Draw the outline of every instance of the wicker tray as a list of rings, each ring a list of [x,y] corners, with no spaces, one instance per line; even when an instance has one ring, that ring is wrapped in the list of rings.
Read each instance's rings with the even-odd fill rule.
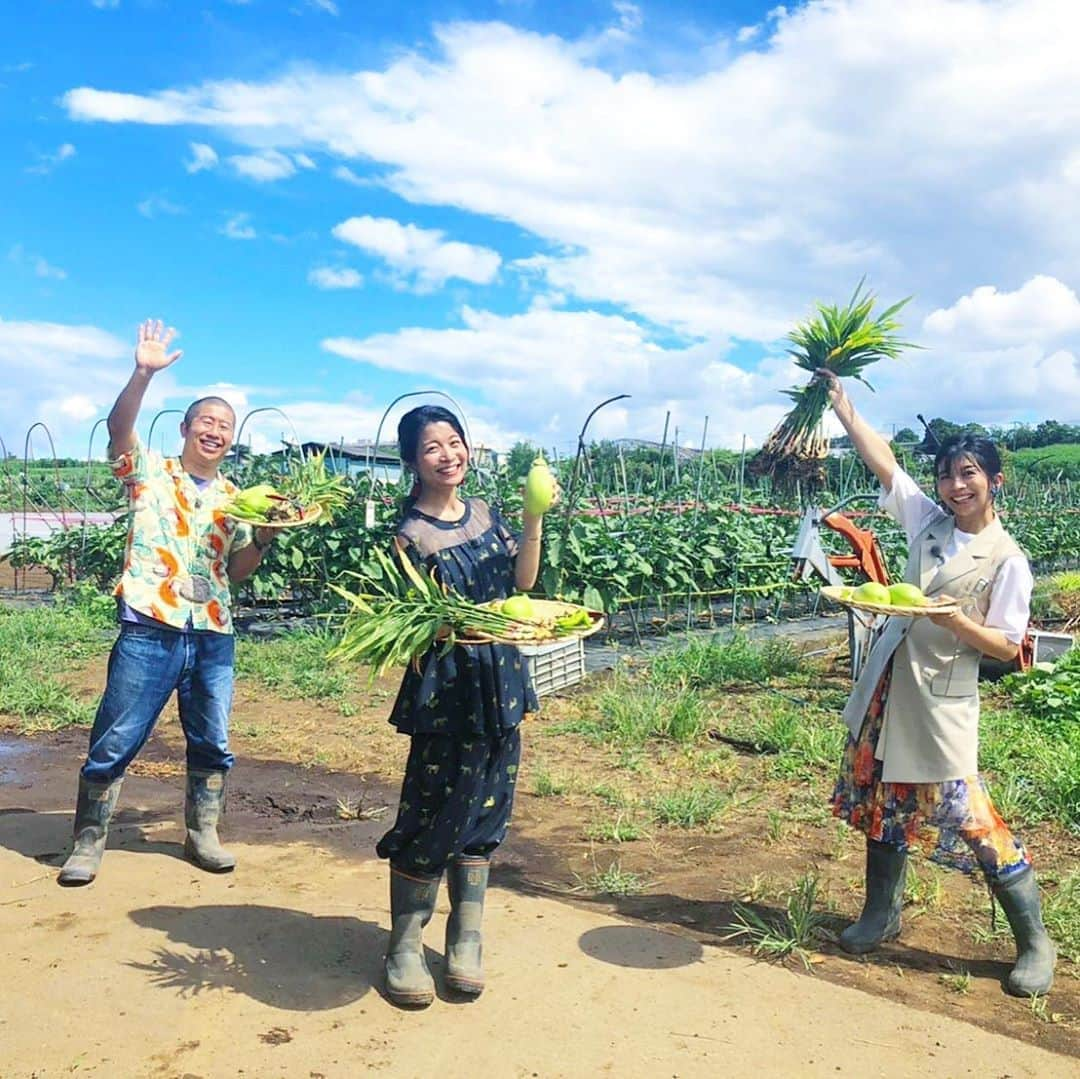
[[[249,525],[253,528],[280,530],[307,526],[312,524],[321,517],[322,507],[316,503],[307,507],[300,518],[293,520],[262,523],[252,521],[248,518],[240,517],[226,512],[225,516]]]
[[[875,603],[844,598],[844,586],[825,586],[820,589],[821,595],[833,602],[852,609],[890,616],[919,617],[931,615],[954,614],[960,612],[960,605],[957,601],[929,599],[925,606],[912,606]]]
[[[505,637],[478,633],[460,634],[456,635],[456,643],[463,644],[501,643],[514,645],[527,644],[544,644],[585,638],[595,633],[604,626],[604,615],[578,605],[560,601],[533,599],[532,603],[535,613],[536,623],[521,622],[521,634],[511,631]],[[543,623],[584,610],[589,614],[591,624],[556,634],[552,627]],[[502,599],[484,605],[497,610],[501,607]]]

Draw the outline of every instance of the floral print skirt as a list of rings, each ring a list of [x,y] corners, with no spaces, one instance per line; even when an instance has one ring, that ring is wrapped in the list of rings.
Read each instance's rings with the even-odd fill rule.
[[[891,675],[891,665],[884,673],[874,693],[858,737],[849,736],[832,799],[832,813],[872,839],[906,851],[919,850],[938,863],[970,873],[980,867],[989,882],[998,882],[1026,869],[1031,861],[1022,843],[1009,830],[992,803],[984,779],[978,774],[952,780],[921,783],[898,783],[882,781],[883,762],[874,757],[882,726]]]

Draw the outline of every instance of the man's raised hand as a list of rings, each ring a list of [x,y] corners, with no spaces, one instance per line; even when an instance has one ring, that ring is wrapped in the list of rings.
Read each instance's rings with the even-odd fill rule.
[[[170,327],[166,332],[161,321],[149,319],[139,326],[135,358],[136,368],[151,373],[165,368],[181,357],[183,351],[168,352],[168,347],[176,335],[176,330]]]

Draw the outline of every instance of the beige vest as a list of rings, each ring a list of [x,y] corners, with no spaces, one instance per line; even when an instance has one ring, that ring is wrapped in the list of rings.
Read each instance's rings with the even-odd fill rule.
[[[857,737],[874,691],[890,660],[894,667],[876,757],[882,760],[884,782],[936,782],[973,775],[978,771],[979,652],[927,618],[890,617],[874,645],[843,713],[848,729]],[[903,580],[919,585],[927,596],[947,594],[959,600],[965,614],[977,622],[985,621],[996,575],[1007,558],[1024,555],[996,519],[943,565],[939,553],[951,541],[955,525],[952,517],[936,519],[913,540]]]

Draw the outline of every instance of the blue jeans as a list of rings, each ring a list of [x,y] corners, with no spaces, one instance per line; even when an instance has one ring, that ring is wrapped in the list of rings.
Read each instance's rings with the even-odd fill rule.
[[[177,691],[180,721],[187,741],[187,767],[191,769],[226,772],[235,761],[228,747],[228,720],[233,688],[234,636],[212,632],[186,633],[133,623],[123,623],[110,655],[106,687],[91,731],[89,753],[81,773],[88,782],[107,783],[121,776],[152,733],[158,717],[173,691]]]

